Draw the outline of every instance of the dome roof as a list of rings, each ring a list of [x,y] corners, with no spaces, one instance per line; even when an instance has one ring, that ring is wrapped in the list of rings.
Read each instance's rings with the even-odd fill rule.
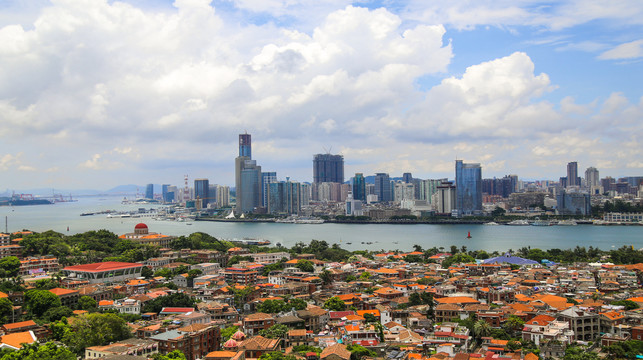
[[[148,226],[147,225],[143,223],[140,223],[135,226],[135,229],[148,229]]]
[[[230,339],[224,343],[223,347],[228,348],[234,348],[238,347],[238,342],[231,338],[232,339]]]
[[[233,334],[231,338],[235,340],[243,340],[245,338],[245,334],[239,330]]]

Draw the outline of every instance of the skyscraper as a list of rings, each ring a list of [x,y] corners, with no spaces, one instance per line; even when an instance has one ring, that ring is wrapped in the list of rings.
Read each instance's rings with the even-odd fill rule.
[[[329,182],[344,183],[344,160],[342,155],[322,154],[315,154],[313,160],[313,182],[316,183]]]
[[[366,186],[365,179],[362,173],[356,173],[353,179],[353,189],[352,187],[353,198],[356,200],[360,200],[363,202],[367,201],[366,200]]]
[[[201,201],[201,208],[207,208],[210,196],[209,195],[209,180],[204,178],[200,179],[194,179],[194,190],[196,199]]]
[[[262,172],[261,193],[262,191],[262,206],[267,208],[268,204],[268,189],[267,184],[274,182],[277,182],[277,177],[276,172]]]
[[[258,207],[262,205],[261,186],[262,181],[261,166],[257,165],[256,161],[251,159],[251,135],[246,133],[239,135],[239,155],[235,160],[235,176],[236,198],[236,205],[235,209],[237,213],[245,213],[254,211]]]
[[[169,189],[170,185],[168,184],[162,184],[162,198],[163,202],[169,203],[170,202],[174,199],[170,200]],[[173,196],[172,197],[173,199]]]
[[[243,156],[247,157],[251,159],[252,158],[251,153],[251,135],[246,133],[244,134],[240,134],[239,137],[239,156]]]
[[[578,175],[578,167],[577,162],[569,162],[567,165],[567,187],[576,186],[580,186],[580,178]]]
[[[586,169],[585,174],[585,179],[587,188],[591,189],[592,187],[596,187],[600,186],[599,173],[599,171],[594,167],[590,167]]]
[[[268,202],[267,211],[272,214],[276,214],[283,213],[291,215],[292,214],[298,214],[301,209],[301,184],[298,182],[291,182],[289,179],[286,181],[267,183],[268,195]]]
[[[459,215],[468,215],[478,213],[482,211],[482,180],[480,164],[476,163],[467,164],[462,162],[462,160],[456,160],[455,173],[456,171],[456,208],[458,211]]]
[[[147,184],[145,194],[145,199],[153,199],[154,197],[154,185],[152,184]]]
[[[392,201],[392,190],[390,178],[387,173],[375,173],[375,193],[378,197],[378,202],[388,202]]]
[[[411,183],[413,179],[412,174],[407,172],[408,173],[403,173],[402,177],[402,181],[406,183]]]

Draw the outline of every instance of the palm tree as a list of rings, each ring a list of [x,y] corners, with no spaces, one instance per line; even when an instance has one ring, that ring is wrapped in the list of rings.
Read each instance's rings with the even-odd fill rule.
[[[475,336],[478,340],[482,338],[490,335],[492,330],[491,327],[486,321],[482,320],[478,320],[474,325],[473,331]]]

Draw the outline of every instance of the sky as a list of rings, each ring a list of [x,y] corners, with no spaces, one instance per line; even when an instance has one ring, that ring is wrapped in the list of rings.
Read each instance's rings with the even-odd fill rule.
[[[481,164],[484,179],[513,173],[524,179],[557,179],[565,175],[567,162],[577,161],[581,175],[590,166],[598,168],[601,176],[643,176],[643,3],[639,0],[579,0],[557,1],[521,0],[380,1],[318,0],[116,0],[0,0],[0,190],[34,188],[108,189],[121,184],[167,183],[181,185],[184,178],[209,178],[211,183],[234,185],[234,159],[238,154],[238,133],[252,134],[253,156],[265,171],[277,171],[278,178],[312,182],[312,155],[328,152],[345,155],[345,174],[386,172],[395,177],[407,171],[420,178],[454,178],[454,159]]]

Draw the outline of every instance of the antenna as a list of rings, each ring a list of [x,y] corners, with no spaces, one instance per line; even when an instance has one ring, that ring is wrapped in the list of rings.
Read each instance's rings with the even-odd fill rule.
[[[328,149],[324,146],[321,147],[325,150],[326,154],[329,154],[330,155],[332,148],[332,147],[331,145]]]

